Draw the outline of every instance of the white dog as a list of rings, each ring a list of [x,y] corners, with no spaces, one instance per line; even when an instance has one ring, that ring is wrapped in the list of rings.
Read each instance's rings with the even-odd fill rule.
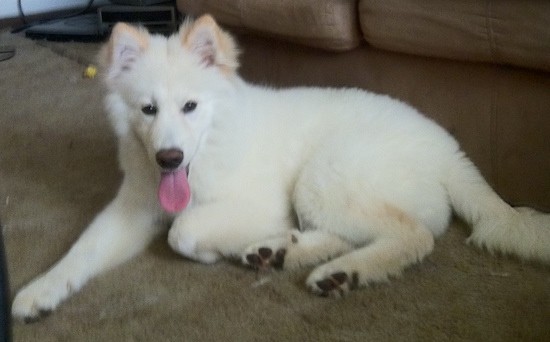
[[[304,88],[277,90],[248,85],[237,74],[237,49],[231,37],[221,30],[210,16],[182,25],[178,35],[166,38],[123,24],[117,24],[104,50],[105,80],[108,91],[106,102],[120,145],[120,161],[125,178],[115,199],[91,224],[63,259],[17,294],[13,304],[13,315],[30,321],[53,309],[65,298],[82,287],[91,277],[128,259],[143,249],[162,229],[158,222],[179,213],[172,224],[168,240],[173,249],[185,256],[207,264],[224,257],[237,258],[254,267],[293,267],[319,264],[307,278],[307,285],[314,293],[338,296],[348,290],[398,274],[407,266],[419,261],[432,251],[435,238],[447,229],[452,210],[474,227],[469,240],[477,245],[531,259],[550,262],[550,216],[527,209],[514,209],[501,200],[487,184],[450,135],[409,106],[391,98],[358,90]]]

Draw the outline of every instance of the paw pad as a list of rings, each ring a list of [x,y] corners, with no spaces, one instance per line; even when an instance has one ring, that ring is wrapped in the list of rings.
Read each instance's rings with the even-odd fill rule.
[[[261,269],[262,270],[272,268],[278,269],[282,269],[284,263],[284,259],[286,254],[286,249],[281,249],[274,253],[271,248],[262,247],[257,250],[257,253],[247,254],[246,259],[249,265],[257,269]]]
[[[35,315],[31,315],[23,317],[23,320],[25,324],[28,324],[35,323],[48,316],[52,313],[52,310],[50,309],[39,309],[37,314]]]
[[[357,288],[359,282],[358,275],[355,271],[350,278],[347,273],[343,272],[338,272],[332,274],[328,277],[324,279],[320,280],[315,283],[318,289],[312,289],[320,295],[324,297],[333,296],[337,297],[341,297],[349,291]]]

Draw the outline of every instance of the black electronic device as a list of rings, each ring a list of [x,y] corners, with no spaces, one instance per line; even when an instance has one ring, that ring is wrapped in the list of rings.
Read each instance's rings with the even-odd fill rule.
[[[34,25],[25,30],[26,37],[34,39],[44,39],[64,41],[70,40],[83,41],[96,41],[102,39],[104,34],[99,25],[98,17],[96,13],[91,13],[62,19],[54,20],[41,24]]]
[[[173,6],[105,6],[98,9],[98,19],[99,25],[104,33],[109,32],[116,22],[123,22],[132,23],[144,26],[151,32],[166,33],[171,33],[177,28],[176,17],[176,12]]]
[[[145,6],[153,3],[157,3],[162,0],[116,0],[110,2],[121,4],[133,4],[133,6],[127,5],[108,5],[98,8],[97,13],[92,13],[54,20],[39,24],[33,25],[25,30],[25,36],[34,39],[42,39],[62,41],[74,40],[75,41],[95,41],[102,40],[110,31],[116,22],[127,22],[146,27],[149,31],[168,34],[176,30],[177,26],[176,17],[176,11],[174,5]]]
[[[111,0],[109,1],[113,4],[120,5],[141,6],[148,6],[161,3],[166,2],[166,0]]]

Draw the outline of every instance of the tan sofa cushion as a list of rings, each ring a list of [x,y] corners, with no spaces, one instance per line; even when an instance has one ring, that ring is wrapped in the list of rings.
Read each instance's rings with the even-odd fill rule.
[[[372,46],[395,51],[424,55],[466,60],[492,62],[542,69],[550,71],[550,0],[482,0],[359,0],[360,23],[365,38]]]
[[[219,0],[177,0],[178,10],[186,14],[197,16],[207,13],[212,14],[220,23],[238,28],[244,28],[289,41],[329,50],[349,50],[359,45],[362,39],[357,18],[357,1],[343,0],[326,0],[322,1],[314,0]]]

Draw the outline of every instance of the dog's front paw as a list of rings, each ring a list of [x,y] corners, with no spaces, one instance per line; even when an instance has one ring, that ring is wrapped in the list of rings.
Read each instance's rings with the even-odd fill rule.
[[[34,322],[47,315],[53,311],[59,304],[59,303],[65,299],[75,290],[73,285],[68,281],[54,277],[50,275],[46,274],[31,283],[19,291],[14,300],[12,306],[12,316],[17,319],[20,319],[27,323]]]
[[[173,228],[169,231],[168,240],[169,244],[174,251],[186,257],[199,262],[207,264],[213,264],[221,258],[221,254],[210,248],[209,248],[207,243],[201,242],[198,237],[182,229],[177,229]]]
[[[331,297],[340,298],[347,294],[348,292],[357,288],[359,284],[359,278],[357,272],[348,273],[343,271],[323,271],[322,266],[315,271],[307,278],[306,284],[311,291],[316,294],[325,297]]]
[[[286,249],[282,248],[274,252],[271,248],[267,247],[260,247],[260,248],[245,254],[243,261],[244,264],[251,266],[256,269],[262,270],[271,269],[269,268],[282,269],[283,267],[286,253]]]
[[[282,269],[285,263],[285,258],[287,251],[287,246],[288,242],[286,237],[281,237],[279,238],[275,238],[254,244],[245,249],[241,259],[242,259],[243,264],[247,265],[259,270],[265,270],[273,268],[276,269]]]

